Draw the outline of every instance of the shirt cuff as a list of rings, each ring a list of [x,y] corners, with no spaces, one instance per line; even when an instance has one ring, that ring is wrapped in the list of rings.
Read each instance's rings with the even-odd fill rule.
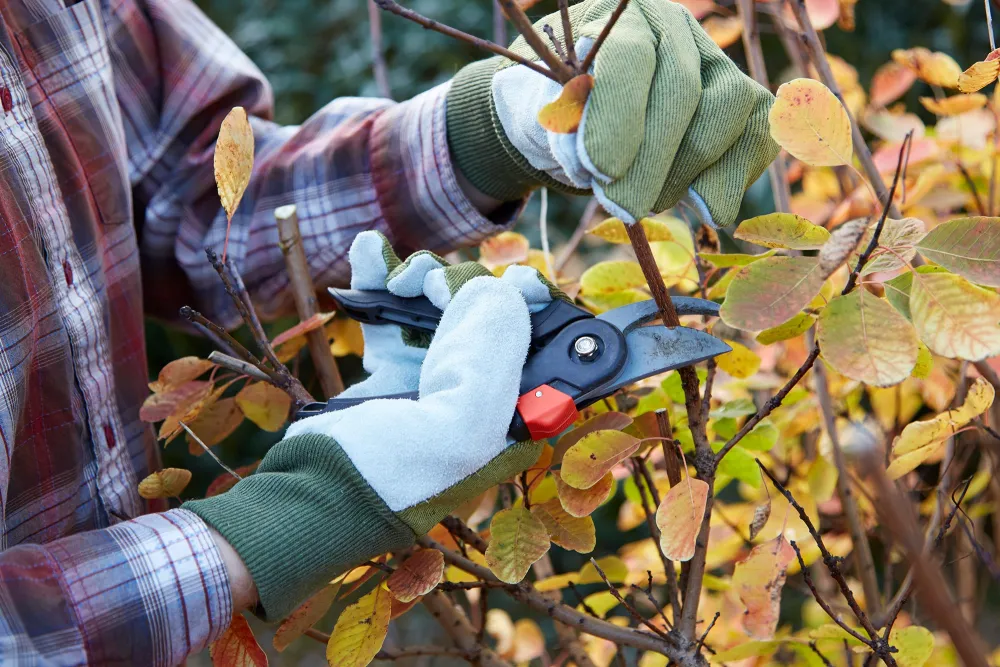
[[[443,254],[460,247],[476,245],[488,237],[513,226],[527,199],[504,204],[490,217],[484,216],[467,198],[459,185],[449,149],[446,122],[446,98],[451,82],[440,85],[407,101],[388,108],[376,118],[372,131],[372,175],[380,208],[394,236],[394,249],[404,256],[420,248]]]
[[[51,543],[46,547],[62,570],[65,593],[83,632],[89,661],[93,664],[128,664],[137,659],[148,664],[171,665],[182,663],[188,654],[200,651],[218,638],[231,622],[233,610],[227,570],[205,523],[191,511],[176,509],[164,513],[145,515],[104,530],[85,533]]]

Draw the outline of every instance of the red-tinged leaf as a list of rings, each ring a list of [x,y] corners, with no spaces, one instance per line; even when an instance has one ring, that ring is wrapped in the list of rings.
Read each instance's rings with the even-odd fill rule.
[[[511,264],[521,264],[527,261],[530,248],[530,243],[526,237],[515,232],[505,231],[482,242],[479,247],[479,261],[490,270],[495,272]]]
[[[920,252],[928,259],[977,284],[993,287],[1000,287],[1000,218],[990,217],[973,217],[953,220],[940,224],[933,229],[916,245]]]
[[[421,549],[406,559],[387,580],[387,587],[394,597],[401,602],[409,602],[428,593],[436,587],[441,580],[445,569],[443,555],[440,551],[433,549]]]
[[[237,404],[245,416],[264,430],[274,432],[280,430],[287,421],[291,400],[287,393],[265,382],[257,382],[243,387],[235,398]]]
[[[206,490],[205,497],[211,497],[222,493],[232,488],[239,480],[227,472],[221,474],[212,481]],[[234,471],[242,477],[245,477],[253,473],[262,462],[257,460],[255,463],[235,468]]]
[[[150,390],[157,393],[164,392],[195,379],[216,366],[213,362],[193,356],[187,356],[173,361],[164,366],[161,370],[156,381],[149,384]]]
[[[755,546],[747,558],[736,565],[732,580],[732,586],[740,598],[746,608],[743,618],[743,626],[748,635],[757,640],[768,640],[773,638],[779,617],[781,594],[789,564],[795,559],[795,552],[782,534],[773,540]]]
[[[266,667],[268,663],[267,657],[254,636],[245,618],[239,614],[235,614],[229,628],[220,636],[218,640],[210,645],[209,652],[214,667]]]
[[[594,82],[593,77],[589,74],[582,74],[575,77],[565,84],[559,96],[553,101],[543,107],[538,114],[538,122],[544,129],[557,133],[571,133],[576,132],[582,119],[585,106]]]
[[[288,341],[320,328],[324,326],[328,321],[334,317],[335,313],[332,312],[328,313],[318,313],[290,328],[284,331],[274,338],[272,342],[272,347],[277,347]]]
[[[174,386],[167,391],[153,394],[146,399],[140,410],[139,416],[142,421],[151,423],[161,421],[172,415],[180,416],[186,413],[192,405],[204,399],[211,393],[212,383],[205,381],[189,381],[182,384]]]
[[[903,96],[913,85],[917,79],[916,72],[912,69],[894,61],[890,61],[877,69],[873,77],[870,88],[871,105],[878,108],[886,106]]]
[[[684,562],[690,560],[694,555],[697,537],[704,517],[709,489],[708,484],[703,481],[689,477],[673,487],[664,495],[656,512],[656,523],[661,532],[660,547],[664,555],[673,560]]]
[[[813,257],[791,257],[775,256],[755,262],[740,269],[734,277],[728,288],[725,301],[721,308],[721,317],[729,326],[750,331],[760,331],[777,326],[793,318],[821,291],[825,278],[818,259]]]
[[[580,553],[590,553],[596,547],[596,535],[594,523],[592,517],[575,517],[566,512],[558,498],[554,498],[543,503],[532,505],[531,511],[544,525],[552,542],[565,549],[576,551]]]
[[[340,582],[329,584],[309,598],[298,607],[284,620],[275,633],[273,640],[273,647],[280,652],[297,639],[324,617],[336,599],[340,586]]]
[[[555,475],[558,496],[561,504],[568,514],[575,517],[585,517],[589,515],[608,499],[614,490],[615,480],[613,472],[608,472],[599,482],[587,489],[577,489],[563,482],[559,475]]]
[[[850,164],[853,156],[853,145],[850,118],[842,103],[824,84],[812,79],[796,79],[783,85],[778,89],[776,100],[769,113],[770,133],[777,143],[795,157],[811,166],[836,166]]]
[[[421,602],[422,596],[406,602],[401,602],[393,596],[391,603],[391,607],[390,620],[394,620],[410,611],[415,606]]]
[[[640,440],[621,431],[601,430],[588,434],[570,448],[563,457],[560,475],[565,483],[577,489],[588,489],[598,483],[612,468],[635,452],[640,447]]]
[[[204,408],[188,426],[206,446],[211,447],[221,442],[235,431],[242,422],[244,417],[234,398],[230,397],[221,399]],[[192,440],[191,434],[187,434],[189,445],[189,453],[198,456],[204,453],[202,447]]]

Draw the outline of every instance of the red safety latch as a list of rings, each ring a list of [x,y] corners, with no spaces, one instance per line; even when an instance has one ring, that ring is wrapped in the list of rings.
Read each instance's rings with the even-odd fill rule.
[[[517,403],[517,409],[525,423],[531,436],[535,441],[555,436],[570,426],[577,418],[579,414],[574,402],[570,396],[547,385],[543,384],[520,396]]]

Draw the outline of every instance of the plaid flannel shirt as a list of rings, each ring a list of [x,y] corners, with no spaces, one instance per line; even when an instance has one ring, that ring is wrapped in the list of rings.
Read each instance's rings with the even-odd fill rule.
[[[316,284],[346,283],[348,246],[358,231],[375,228],[385,233],[402,254],[424,247],[440,252],[475,243],[504,226],[482,217],[460,192],[445,139],[445,85],[404,103],[366,99],[336,99],[299,127],[280,127],[269,120],[273,99],[262,73],[188,0],[0,0],[0,613],[0,664],[174,664],[210,643],[228,626],[232,611],[227,574],[203,522],[183,509],[149,515],[136,491],[137,482],[160,464],[156,441],[137,413],[147,393],[143,312],[174,316],[184,302],[229,325],[238,319],[201,248],[222,246],[226,226],[213,179],[213,145],[223,118],[234,105],[246,107],[256,135],[254,176],[233,221],[229,249],[263,315],[276,314],[291,302],[272,212],[276,206],[295,203]]]

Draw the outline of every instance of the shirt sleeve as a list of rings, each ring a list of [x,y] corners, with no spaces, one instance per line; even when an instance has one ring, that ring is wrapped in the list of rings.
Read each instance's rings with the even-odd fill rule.
[[[0,552],[0,661],[4,664],[125,664],[167,666],[182,663],[188,654],[203,649],[227,628],[232,617],[232,601],[226,568],[205,524],[193,512],[177,509],[124,522],[110,528],[82,533],[42,545],[21,545]]]
[[[204,254],[206,245],[222,253],[228,223],[219,201],[213,170],[214,145],[223,119],[235,105],[246,109],[255,136],[255,161],[251,180],[229,228],[228,254],[235,260],[262,316],[273,316],[289,308],[292,302],[273,216],[275,207],[295,203],[308,261],[316,287],[348,282],[347,250],[358,232],[374,228],[384,233],[402,257],[421,248],[443,253],[476,243],[512,224],[522,202],[509,202],[491,218],[483,217],[460,190],[449,152],[445,116],[447,83],[399,104],[385,99],[343,98],[330,102],[299,126],[281,126],[271,121],[274,99],[264,76],[235,45],[188,0],[141,0],[120,3],[107,19],[111,55],[129,152],[129,164],[139,222],[147,307],[175,317],[178,307],[189,302],[228,326],[240,322]]]

